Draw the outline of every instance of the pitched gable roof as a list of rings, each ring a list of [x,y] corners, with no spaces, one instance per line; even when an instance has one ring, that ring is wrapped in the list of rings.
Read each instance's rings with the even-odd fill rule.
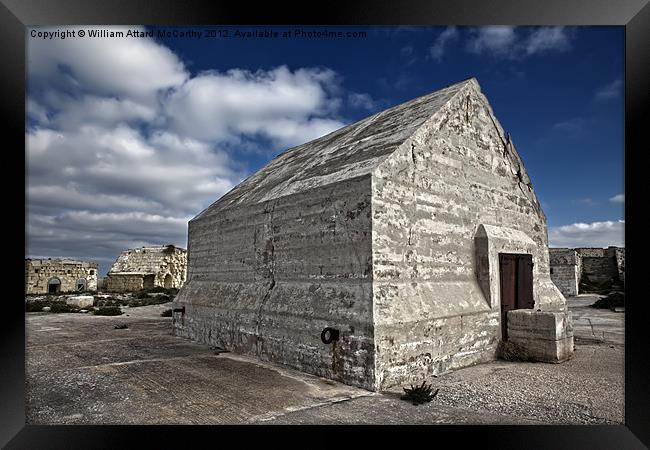
[[[422,125],[468,83],[477,81],[473,77],[390,108],[344,127],[322,137],[286,150],[223,196],[196,217],[200,217],[206,213],[231,207],[262,202],[340,181],[369,174],[383,159],[392,153]]]

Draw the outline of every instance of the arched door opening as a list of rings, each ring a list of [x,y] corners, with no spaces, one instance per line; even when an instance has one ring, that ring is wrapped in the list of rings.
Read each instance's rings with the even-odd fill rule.
[[[52,294],[59,293],[61,290],[61,281],[57,278],[51,278],[48,282],[48,294]]]
[[[87,281],[85,278],[81,278],[77,280],[76,285],[76,289],[78,292],[82,292],[86,291],[87,287]]]
[[[151,289],[154,287],[155,275],[151,274],[152,275],[145,275],[143,279],[143,289]]]

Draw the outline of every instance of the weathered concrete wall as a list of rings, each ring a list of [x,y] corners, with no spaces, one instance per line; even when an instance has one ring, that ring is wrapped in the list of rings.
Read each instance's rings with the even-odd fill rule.
[[[552,312],[567,308],[564,297],[550,279],[545,218],[519,156],[495,118],[476,81],[471,79],[377,114],[314,141],[286,151],[190,221],[188,281],[176,297],[173,318],[174,334],[288,365],[304,371],[374,390],[423,379],[427,375],[492,359],[500,336],[499,252],[532,254],[535,308]],[[326,326],[341,330],[340,342],[324,345],[319,335]]]
[[[608,256],[606,248],[577,248],[575,249],[578,254],[580,258],[588,257],[595,258],[604,258]]]
[[[625,282],[625,248],[610,247],[608,248],[578,248],[574,249],[560,248],[549,248],[551,269],[551,278],[565,296],[574,296],[579,294],[579,284],[583,277],[587,277],[591,282],[600,283],[615,281],[619,280]]]
[[[581,262],[581,270],[580,274],[581,278],[586,276],[591,282],[602,283],[618,279],[619,273],[617,263],[616,254],[608,249],[602,248],[578,248],[576,250]]]
[[[549,254],[551,271],[550,275],[552,280],[565,297],[569,297],[578,295],[579,276],[578,265],[578,256],[576,250],[565,248],[549,248]]]
[[[554,310],[565,308],[565,299],[549,278],[546,219],[539,206],[522,163],[493,114],[477,83],[472,80],[395,152],[373,171],[373,308],[374,312],[377,384],[381,388],[422,379],[427,375],[493,358],[500,335],[500,311],[498,267],[498,248],[511,252],[529,252],[533,255],[535,308]],[[485,231],[485,258],[491,261],[487,286],[478,284],[476,236],[482,223]],[[491,301],[483,292],[485,288],[495,294]],[[510,241],[508,235],[518,238]]]
[[[138,291],[143,289],[143,283],[144,275],[140,274],[108,274],[104,281],[103,290],[109,292],[131,292]]]
[[[180,288],[185,283],[187,267],[187,250],[172,246],[163,246],[161,247],[145,247],[127,250],[121,253],[107,275],[104,288],[108,291],[119,292],[132,291],[150,287]],[[154,275],[153,282],[147,285],[147,275]]]
[[[77,281],[83,278],[86,282],[86,291],[97,291],[97,275],[98,265],[94,262],[78,261],[62,259],[25,259],[25,286],[26,294],[44,294],[48,293],[48,283],[50,279],[57,278],[61,283],[60,292],[77,292]]]
[[[374,343],[372,331],[372,294],[370,177],[366,176],[254,204],[205,212],[189,223],[189,267],[188,280],[175,299],[174,308],[185,306],[185,314],[175,313],[173,323],[174,334],[221,347],[235,352],[255,355],[264,360],[279,362],[303,371],[370,389],[374,389]],[[340,341],[325,345],[321,340],[321,332],[326,326],[340,330]]]
[[[614,258],[592,257],[582,257],[582,277],[587,276],[590,281],[600,283],[616,280],[618,277],[618,270],[616,265],[616,261]]]

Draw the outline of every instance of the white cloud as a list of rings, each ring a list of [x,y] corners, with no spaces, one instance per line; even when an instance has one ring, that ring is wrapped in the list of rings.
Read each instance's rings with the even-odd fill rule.
[[[557,26],[555,27],[542,27],[532,32],[524,43],[525,51],[527,55],[531,55],[548,51],[564,51],[570,48],[568,35],[565,31],[564,27]]]
[[[369,94],[361,93],[350,93],[348,96],[348,102],[352,107],[365,109],[369,111],[375,111],[378,107],[378,103],[373,100]]]
[[[208,72],[191,79],[172,94],[165,108],[173,129],[180,133],[206,140],[232,140],[242,134],[262,136],[273,140],[284,146],[295,145],[321,136],[343,126],[343,122],[323,117],[330,115],[340,107],[340,100],[329,95],[331,91],[337,89],[336,73],[328,69],[299,69],[292,72],[284,65],[269,71],[252,72],[236,69],[224,73]]]
[[[476,29],[473,38],[468,41],[467,48],[470,52],[477,53],[489,52],[498,55],[507,55],[513,48],[516,41],[515,27],[511,26],[486,26]]]
[[[552,125],[552,130],[562,133],[567,134],[574,135],[574,136],[579,134],[583,131],[585,126],[587,122],[584,118],[576,117]]]
[[[49,195],[47,205],[71,207],[69,198],[77,198],[81,206],[88,202],[76,196],[104,195],[107,202],[115,208],[120,208],[119,201],[124,202],[123,209],[131,208],[135,198],[144,204],[161,205],[166,210],[200,210],[205,203],[227,191],[243,175],[236,170],[230,156],[208,144],[189,138],[185,138],[163,131],[154,132],[148,139],[137,130],[123,125],[108,129],[88,124],[76,131],[60,132],[38,129],[27,133],[28,192],[36,196],[28,200],[45,200],[44,193]],[[65,196],[52,198],[52,185],[69,193]]]
[[[625,195],[623,194],[619,194],[610,198],[609,201],[613,203],[624,203],[625,201]]]
[[[73,130],[88,124],[100,124],[107,127],[138,121],[152,123],[156,117],[158,108],[134,102],[129,99],[122,99],[93,96],[86,96],[81,99],[61,99],[56,106],[60,111],[48,125],[63,130],[69,129]]]
[[[159,91],[171,88],[182,84],[188,76],[183,63],[172,51],[148,38],[93,38],[88,37],[73,39],[49,39],[29,38],[27,48],[29,75],[31,79],[47,79],[48,83],[74,88],[77,92],[81,91],[101,95],[118,96],[127,96],[150,104],[155,102]],[[144,31],[143,27],[87,27],[83,26],[84,30],[97,30],[120,31],[135,30]],[[38,27],[39,31],[67,30],[65,27],[50,28],[46,27]],[[80,27],[69,28],[77,31]]]
[[[28,98],[26,108],[28,117],[40,124],[49,124],[49,119],[46,108],[41,105],[32,99]]]
[[[623,89],[623,83],[621,79],[617,79],[596,91],[595,98],[596,101],[601,101],[608,100],[621,97]]]
[[[591,198],[582,198],[577,201],[588,206],[595,206],[599,204],[600,203],[596,202]]]
[[[498,58],[511,59],[520,59],[537,54],[553,51],[565,51],[570,49],[570,34],[565,27],[535,27],[530,29],[526,27],[518,28],[511,26],[485,26],[472,30],[471,36],[466,45],[466,49],[470,52],[478,54],[489,54]]]
[[[449,26],[443,31],[440,34],[436,39],[430,49],[430,56],[437,61],[440,61],[445,52],[445,49],[448,43],[454,40],[458,39],[459,34],[457,28],[453,26]]]
[[[554,247],[602,247],[615,246],[624,247],[625,220],[619,220],[617,221],[609,221],[586,223],[576,223],[569,225],[548,228],[549,246]]]

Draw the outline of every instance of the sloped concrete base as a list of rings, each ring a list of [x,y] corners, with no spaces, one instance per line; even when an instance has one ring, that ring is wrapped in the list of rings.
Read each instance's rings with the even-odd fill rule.
[[[572,320],[570,311],[538,311],[530,309],[510,310],[507,315],[508,325],[508,341],[520,346],[530,358],[540,362],[559,363],[570,359],[573,354],[574,345]]]

